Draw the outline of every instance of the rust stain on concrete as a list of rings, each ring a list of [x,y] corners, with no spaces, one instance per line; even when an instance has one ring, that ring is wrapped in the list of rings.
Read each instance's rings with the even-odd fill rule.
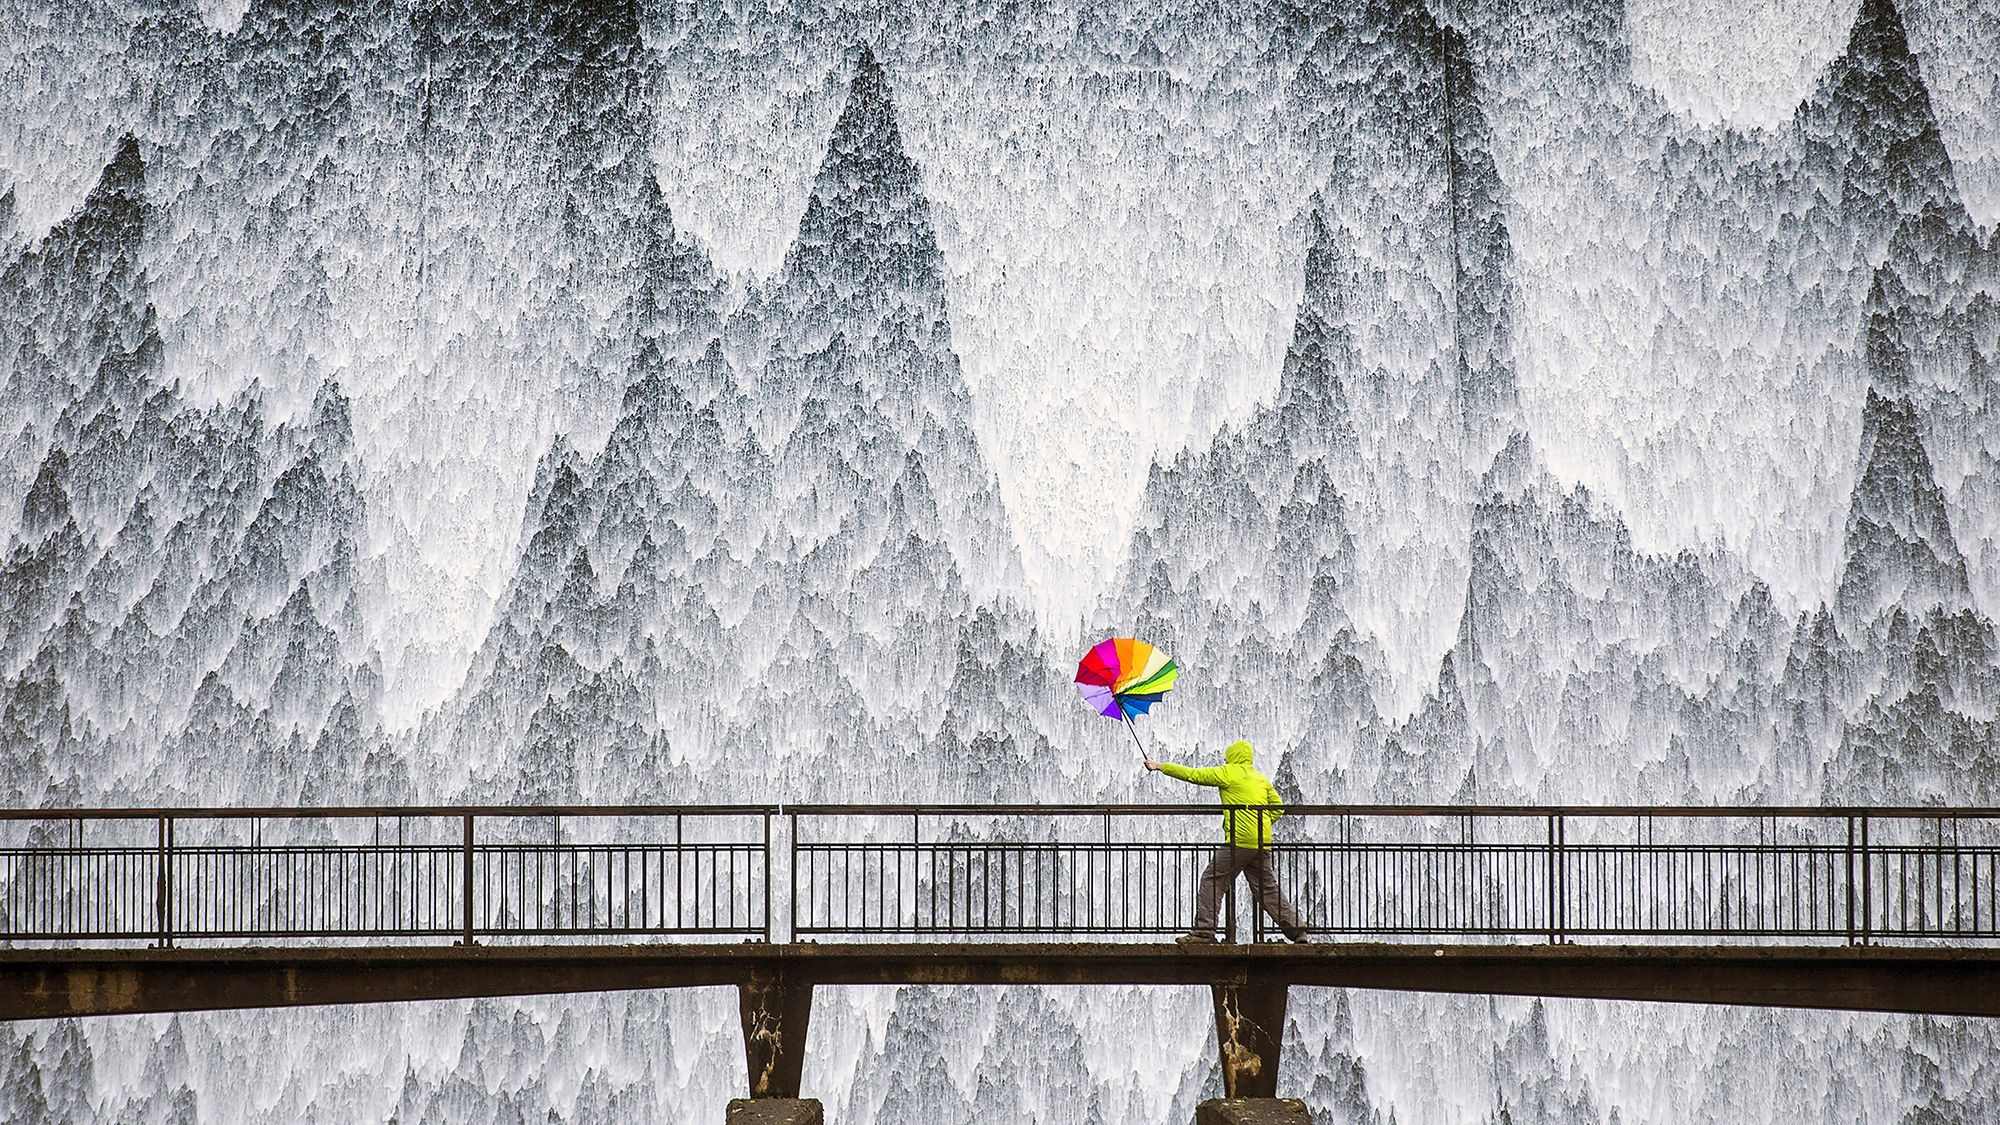
[[[116,1013],[137,1011],[143,991],[139,972],[131,968],[105,969],[80,967],[69,969],[65,974],[64,999],[71,1013]]]

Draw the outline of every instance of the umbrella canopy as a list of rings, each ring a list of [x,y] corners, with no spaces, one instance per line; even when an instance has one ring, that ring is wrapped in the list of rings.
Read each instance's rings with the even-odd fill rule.
[[[1110,638],[1096,645],[1079,661],[1075,681],[1084,701],[1103,716],[1130,722],[1133,717],[1144,714],[1174,686],[1179,672],[1178,665],[1167,655],[1146,642],[1130,638]]]

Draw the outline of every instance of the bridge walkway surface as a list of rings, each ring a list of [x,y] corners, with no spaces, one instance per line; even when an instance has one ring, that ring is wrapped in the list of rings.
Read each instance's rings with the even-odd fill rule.
[[[865,984],[1209,985],[1227,1093],[1271,1099],[1290,985],[2000,1016],[2000,809],[1292,806],[1270,842],[1281,884],[1315,936],[1312,945],[1276,943],[1247,902],[1225,904],[1225,944],[1184,948],[1164,940],[1190,928],[1196,881],[1234,811],[1208,806],[838,806],[822,805],[0,810],[0,1019],[734,985],[739,989],[752,1097],[796,1098],[813,988]]]

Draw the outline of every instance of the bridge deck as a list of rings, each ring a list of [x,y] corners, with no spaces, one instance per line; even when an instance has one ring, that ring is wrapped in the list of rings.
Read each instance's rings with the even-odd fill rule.
[[[438,947],[0,950],[0,1019],[547,994],[741,984],[780,977],[798,985],[1293,985],[2000,1016],[2000,950],[1839,946],[1808,948],[1660,946],[1325,944],[1299,947],[1270,944],[1192,948],[1154,944],[790,943]]]

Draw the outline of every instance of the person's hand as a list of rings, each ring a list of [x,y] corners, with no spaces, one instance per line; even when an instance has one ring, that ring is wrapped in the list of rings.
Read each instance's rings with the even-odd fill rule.
[[[1146,770],[1156,772],[1161,768],[1161,762],[1151,759],[1147,759],[1144,763]]]

